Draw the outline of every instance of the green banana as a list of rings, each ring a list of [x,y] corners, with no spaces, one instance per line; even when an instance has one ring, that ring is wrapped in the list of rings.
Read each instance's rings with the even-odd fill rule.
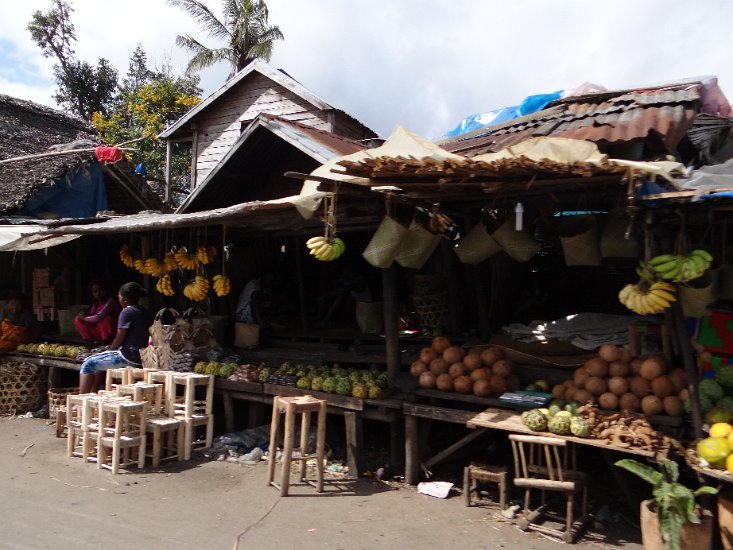
[[[648,262],[652,267],[656,267],[662,265],[660,264],[665,264],[674,260],[679,260],[679,256],[670,254],[664,254],[651,258]]]

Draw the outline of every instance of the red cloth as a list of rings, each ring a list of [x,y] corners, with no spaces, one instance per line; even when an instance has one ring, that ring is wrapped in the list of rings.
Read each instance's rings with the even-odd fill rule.
[[[121,160],[122,156],[122,152],[120,148],[112,146],[99,146],[95,148],[95,154],[100,162],[107,163],[115,163]]]
[[[103,342],[107,342],[111,341],[116,332],[117,326],[117,321],[112,317],[108,316],[96,323],[83,323],[78,316],[74,320],[75,327],[84,340],[98,340]]]

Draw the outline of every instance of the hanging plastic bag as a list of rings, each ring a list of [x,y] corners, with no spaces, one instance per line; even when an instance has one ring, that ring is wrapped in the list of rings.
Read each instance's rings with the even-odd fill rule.
[[[454,248],[456,254],[461,262],[467,264],[477,264],[482,262],[501,250],[501,246],[497,242],[488,232],[485,224],[482,221],[473,227]]]
[[[402,244],[395,259],[396,262],[406,268],[421,269],[438,245],[440,237],[427,230],[419,223],[414,219],[408,229],[408,233],[402,241]]]
[[[373,267],[386,268],[390,266],[398,254],[403,241],[409,232],[407,228],[400,224],[389,216],[385,216],[364,251],[363,256]]]

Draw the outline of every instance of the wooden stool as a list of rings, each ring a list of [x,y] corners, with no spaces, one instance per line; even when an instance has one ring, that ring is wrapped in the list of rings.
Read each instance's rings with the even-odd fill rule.
[[[214,376],[194,373],[175,373],[169,380],[167,400],[168,417],[182,416],[187,419],[197,415],[211,415],[213,410]],[[202,397],[196,395],[197,388],[204,388],[205,393]],[[178,393],[179,387],[183,387],[182,396]]]
[[[68,437],[68,428],[66,418],[66,407],[62,406],[57,409],[56,414],[56,437],[59,438]]]
[[[279,489],[281,496],[287,496],[290,482],[291,463],[295,460],[300,462],[300,481],[308,483],[315,486],[317,492],[323,492],[323,477],[325,446],[326,418],[326,401],[317,399],[309,395],[292,397],[274,397],[269,451],[268,458],[268,484],[272,485]],[[274,482],[276,455],[281,413],[285,413],[285,422],[280,483]],[[308,444],[311,412],[318,412],[316,454],[308,454]],[[302,414],[300,445],[298,449],[299,455],[293,459],[296,414]],[[317,479],[315,484],[311,481],[306,479],[306,460],[316,458]]]
[[[193,448],[207,448],[211,446],[213,439],[213,426],[214,414],[195,414],[190,417],[177,417],[180,421],[184,430],[184,441],[183,460],[190,460]],[[196,428],[200,426],[206,426],[203,438],[196,437]]]
[[[144,401],[148,403],[148,415],[159,415],[163,413],[162,404],[163,385],[159,384],[150,384],[142,382],[135,382],[137,383],[120,385],[117,388],[117,395],[122,396],[129,396],[134,401]]]
[[[97,427],[97,403],[99,399],[96,394],[69,394],[67,398],[66,414],[67,434],[67,457],[82,457],[85,462],[94,457],[94,450],[96,445]]]
[[[483,482],[494,483],[498,485],[499,495],[499,503],[502,510],[506,509],[509,498],[509,476],[507,467],[472,463],[472,464],[464,468],[463,489],[464,498],[466,506],[471,506],[471,493],[475,493],[478,498],[478,484]]]
[[[126,384],[130,383],[127,368],[118,368],[114,369],[108,369],[105,371],[106,375],[105,380],[105,391],[116,391],[118,385]]]
[[[146,449],[147,403],[130,401],[102,401],[99,406],[99,433],[97,441],[98,468],[106,468],[111,470],[113,474],[119,473],[119,468],[137,463],[138,468],[144,468]],[[137,459],[130,459],[130,449],[135,449]],[[112,460],[108,463],[110,451]]]
[[[174,459],[183,460],[184,454],[184,437],[185,431],[180,419],[164,417],[148,417],[146,424],[146,433],[152,433],[152,444],[146,456],[152,459],[152,466],[157,468],[162,460]]]
[[[161,415],[168,415],[169,406],[168,408],[169,397],[168,396],[169,390],[172,385],[172,379],[173,375],[178,374],[174,371],[164,370],[159,370],[155,371],[147,369],[145,371],[145,383],[160,385],[162,389]]]

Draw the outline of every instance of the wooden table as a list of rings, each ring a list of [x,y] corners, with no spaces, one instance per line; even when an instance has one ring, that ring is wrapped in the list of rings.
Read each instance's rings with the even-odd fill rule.
[[[24,361],[41,366],[48,367],[48,387],[53,388],[58,387],[60,376],[59,369],[70,370],[79,372],[81,367],[81,361],[77,361],[76,359],[47,356],[15,352],[9,352],[3,358],[13,361]]]

